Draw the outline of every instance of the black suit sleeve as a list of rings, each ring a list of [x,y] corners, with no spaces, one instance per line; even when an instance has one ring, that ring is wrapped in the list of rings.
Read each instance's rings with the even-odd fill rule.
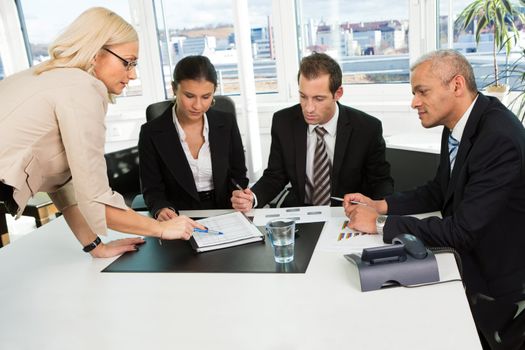
[[[393,192],[393,180],[390,175],[390,164],[385,160],[386,145],[382,135],[383,133],[381,123],[378,123],[373,137],[369,145],[366,160],[365,170],[366,174],[366,185],[365,190],[369,193],[371,198],[376,199],[381,199],[385,196]]]
[[[432,217],[420,220],[412,217],[389,216],[384,229],[384,241],[389,241],[397,234],[405,232],[411,233],[419,237],[427,244],[433,246],[446,246],[453,247],[461,251],[471,251],[488,231],[499,229],[493,226],[493,222],[499,222],[498,217],[504,217],[513,200],[522,169],[520,153],[514,144],[512,138],[499,134],[493,133],[484,136],[472,150],[468,162],[464,166],[468,168],[468,174],[465,178],[464,183],[457,183],[454,194],[454,208],[453,215],[444,214],[444,218]],[[422,202],[431,203],[438,203],[441,199],[437,193],[436,188],[424,187],[413,192],[406,192],[403,197],[392,197],[387,199],[389,212],[399,212],[404,208],[415,207]],[[430,207],[420,207],[420,213],[425,211]]]
[[[152,134],[145,128],[146,124],[141,127],[138,145],[140,163],[139,168],[142,192],[143,194],[145,203],[153,217],[160,209],[171,207],[173,208],[173,204],[166,198],[166,187],[162,175],[161,162],[160,157],[152,141]]]

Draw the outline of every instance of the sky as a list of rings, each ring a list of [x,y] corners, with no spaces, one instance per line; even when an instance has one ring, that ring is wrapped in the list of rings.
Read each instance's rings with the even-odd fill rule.
[[[95,0],[76,0],[72,1],[56,0],[21,0],[30,41],[34,43],[49,43],[73,20],[84,10],[93,6],[103,6],[111,9],[126,19],[130,21],[130,9],[127,0],[113,0],[109,1]],[[389,19],[408,19],[408,8],[409,0],[396,1],[386,0],[301,0],[303,19],[323,20],[330,25],[333,21],[344,22],[374,21]],[[158,8],[162,2],[164,6],[164,15],[169,28],[181,29],[220,23],[233,23],[232,5],[234,0],[158,0],[154,2]],[[248,0],[251,26],[258,26],[265,25],[267,16],[271,13],[272,0]],[[469,0],[451,0],[455,9],[459,11]]]

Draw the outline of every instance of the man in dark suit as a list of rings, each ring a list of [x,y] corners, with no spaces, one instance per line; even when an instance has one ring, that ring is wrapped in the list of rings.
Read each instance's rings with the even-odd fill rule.
[[[462,276],[473,315],[485,348],[502,349],[523,349],[525,344],[525,237],[525,130],[517,118],[495,98],[482,95],[477,90],[472,67],[462,55],[452,50],[443,50],[428,54],[417,61],[411,69],[411,80],[413,95],[412,108],[417,109],[422,125],[427,128],[443,124],[440,165],[434,180],[414,190],[394,194],[379,201],[374,201],[360,194],[345,195],[345,209],[353,229],[383,234],[384,242],[389,242],[399,233],[410,233],[418,237],[428,246],[451,247],[459,252],[463,268]],[[434,217],[420,219],[399,215],[436,211],[441,210],[442,218]],[[350,204],[351,200],[363,202],[368,206]]]
[[[275,197],[290,183],[291,187],[285,201],[284,206],[321,205],[340,205],[341,203],[330,199],[331,196],[340,196],[354,190],[362,191],[374,198],[382,198],[393,191],[393,181],[390,175],[390,167],[385,158],[385,144],[382,134],[381,121],[358,110],[339,104],[339,100],[343,94],[341,69],[337,62],[325,54],[315,53],[302,59],[298,76],[300,100],[300,104],[276,112],[273,118],[271,131],[272,141],[268,165],[262,176],[251,189],[233,191],[232,204],[235,209],[246,211],[255,206],[262,207]]]

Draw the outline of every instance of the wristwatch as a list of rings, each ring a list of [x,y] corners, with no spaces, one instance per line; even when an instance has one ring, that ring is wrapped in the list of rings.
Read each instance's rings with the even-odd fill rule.
[[[101,242],[100,236],[99,238],[97,235],[97,237],[94,241],[87,245],[83,247],[83,251],[85,252],[89,252],[98,246]]]
[[[376,229],[377,233],[383,235],[383,229],[386,222],[388,216],[386,215],[378,215],[378,216],[376,219]]]

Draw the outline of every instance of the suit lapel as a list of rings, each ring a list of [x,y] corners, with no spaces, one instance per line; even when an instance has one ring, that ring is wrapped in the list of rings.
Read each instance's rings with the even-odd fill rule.
[[[453,170],[451,174],[445,198],[445,204],[451,199],[458,180],[459,175],[461,172],[472,146],[473,142],[472,140],[475,135],[482,113],[487,107],[489,101],[485,96],[480,93],[476,102],[471,112],[464,130],[461,139]],[[446,161],[449,162],[448,153],[448,136],[451,132],[445,129],[446,141],[443,141],[442,147],[446,150]],[[450,172],[450,164],[446,169]]]
[[[214,188],[218,189],[225,184],[225,174],[227,177],[227,169],[228,165],[225,160],[229,159],[228,154],[230,137],[227,133],[223,119],[212,111],[207,111],[209,130],[209,140],[212,166],[213,172],[212,172]]]
[[[173,122],[172,109],[170,108],[159,118],[163,118],[162,129],[158,135],[153,141],[158,150],[161,157],[165,165],[176,180],[191,196],[197,200],[199,199],[192,172],[181,144],[179,136]]]
[[[336,142],[334,152],[334,158],[332,170],[332,176],[331,183],[332,189],[337,188],[338,184],[338,178],[337,174],[339,174],[345,155],[349,147],[348,147],[350,136],[352,132],[352,128],[348,114],[344,111],[343,107],[339,103],[339,115],[337,125],[336,138]]]
[[[305,199],[306,170],[306,152],[307,136],[308,126],[303,117],[301,108],[299,107],[296,111],[294,123],[293,135],[295,144],[296,170],[298,187],[299,199],[303,203]],[[284,149],[283,152],[287,152]]]

